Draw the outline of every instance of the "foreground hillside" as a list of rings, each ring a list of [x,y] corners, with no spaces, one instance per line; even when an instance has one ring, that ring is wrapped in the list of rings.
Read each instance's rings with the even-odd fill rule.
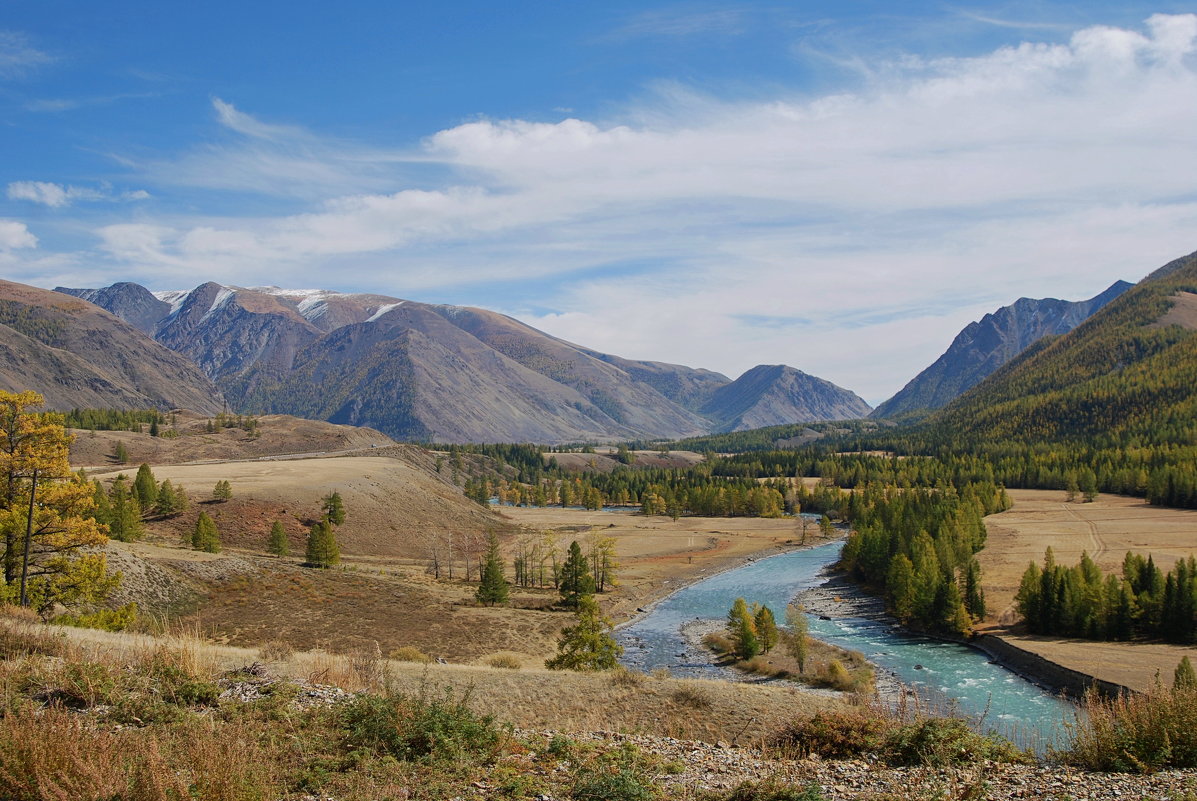
[[[1058,764],[1036,765],[998,741],[972,735],[957,722],[913,715],[903,718],[773,686],[670,679],[623,672],[587,674],[394,662],[369,651],[341,657],[320,651],[295,653],[278,646],[259,651],[218,646],[188,638],[159,638],[48,627],[11,610],[0,621],[0,675],[6,713],[0,720],[0,793],[7,798],[245,801],[486,798],[639,801],[674,798],[713,801],[846,801],[850,799],[1181,798],[1193,776],[1185,770],[1142,776],[1092,773]],[[1167,699],[1187,707],[1192,699],[1180,692]],[[1060,755],[1073,762],[1082,754],[1076,747]]]
[[[234,408],[244,411],[282,413],[376,428],[398,439],[463,443],[529,441],[549,443],[689,436],[707,431],[862,415],[870,408],[855,394],[789,367],[756,368],[735,381],[711,371],[657,362],[626,360],[560,340],[503,315],[482,309],[421,303],[378,295],[309,290],[227,287],[210,282],[189,291],[152,293],[137,284],[121,283],[100,289],[57,289],[107,309],[193,361],[224,390]]]

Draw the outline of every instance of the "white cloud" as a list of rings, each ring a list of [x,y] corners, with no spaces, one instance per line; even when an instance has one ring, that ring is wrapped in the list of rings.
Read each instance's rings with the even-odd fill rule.
[[[25,224],[17,221],[0,219],[0,250],[12,250],[37,247],[38,239],[30,232]]]
[[[47,54],[34,47],[27,36],[19,32],[4,30],[0,30],[0,77],[16,77],[22,75],[30,69],[45,64],[50,63],[53,59]]]
[[[419,148],[376,149],[322,138],[297,128],[262,122],[220,100],[212,102],[219,121],[234,139],[149,168],[158,181],[311,199],[307,213],[276,217],[151,220],[100,229],[101,245],[114,261],[157,275],[201,276],[247,283],[329,284],[427,296],[476,282],[546,284],[570,272],[636,264],[611,278],[559,279],[569,291],[545,290],[528,304],[558,309],[556,314],[524,315],[554,334],[623,355],[680,361],[736,373],[758,362],[787,362],[881,400],[937,356],[964,322],[1022,295],[1089,297],[1119,277],[1134,279],[1175,255],[1194,249],[1197,185],[1197,49],[1197,15],[1156,16],[1139,31],[1097,26],[1079,31],[1065,44],[1024,44],[975,57],[869,64],[870,83],[857,92],[730,103],[667,84],[614,120],[479,120],[432,134]],[[418,188],[403,178],[412,164],[449,175]]]
[[[151,196],[144,190],[137,190],[115,193],[107,186],[97,189],[59,184],[51,182],[32,181],[9,182],[7,189],[8,199],[29,201],[55,208],[66,207],[77,201],[134,201],[147,199]]]

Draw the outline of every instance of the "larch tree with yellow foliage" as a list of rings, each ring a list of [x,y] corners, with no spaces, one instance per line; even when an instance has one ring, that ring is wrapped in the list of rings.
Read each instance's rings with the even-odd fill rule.
[[[107,543],[106,529],[94,520],[95,501],[93,485],[69,470],[68,451],[71,440],[58,413],[30,411],[45,401],[37,392],[10,393],[0,390],[0,536],[2,540],[3,585],[0,589],[0,601],[46,609],[57,603],[98,602],[120,579],[107,576],[105,556],[93,550]]]

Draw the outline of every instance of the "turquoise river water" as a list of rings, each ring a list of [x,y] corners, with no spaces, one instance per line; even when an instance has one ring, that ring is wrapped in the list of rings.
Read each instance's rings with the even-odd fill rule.
[[[950,703],[960,714],[1023,743],[1041,747],[1061,734],[1063,721],[1072,721],[1075,707],[989,660],[985,654],[967,646],[909,634],[890,622],[850,617],[827,620],[808,614],[811,637],[863,653],[867,659],[933,704]],[[743,678],[743,674],[713,665],[705,651],[687,644],[681,630],[684,625],[701,621],[723,621],[737,596],[769,606],[781,620],[786,606],[796,595],[825,581],[825,569],[836,561],[842,544],[838,542],[763,558],[684,587],[654,606],[648,613],[617,631],[617,638],[626,650],[622,661],[627,667],[645,671],[666,667],[675,676],[703,678]]]

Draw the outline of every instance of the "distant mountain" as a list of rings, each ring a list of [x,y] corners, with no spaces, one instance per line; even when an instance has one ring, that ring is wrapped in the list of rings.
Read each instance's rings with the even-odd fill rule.
[[[191,361],[157,343],[132,325],[88,302],[46,290],[0,280],[0,388],[10,391],[34,390],[44,395],[48,409],[68,410],[74,407],[187,408],[206,414],[213,414],[223,407],[220,391]],[[129,314],[138,315],[136,307],[124,307]]]
[[[975,436],[990,441],[1068,441],[1140,449],[1156,444],[1169,448],[1197,442],[1197,258],[1197,252],[1164,266],[1124,293],[1066,335],[1040,340],[984,381],[927,419],[942,437]]]
[[[1067,333],[1134,285],[1124,281],[1118,281],[1096,297],[1083,301],[1022,298],[970,324],[959,333],[945,353],[908,383],[904,388],[873,411],[872,417],[893,417],[912,412],[940,408],[983,380],[1041,338]]]
[[[746,372],[735,381],[716,390],[701,409],[710,419],[722,421],[716,431],[721,432],[741,431],[788,423],[862,418],[869,414],[870,408],[860,397],[825,380],[784,365],[759,365]]]
[[[249,289],[205,283],[190,291],[150,293],[136,284],[123,283],[97,290],[62,289],[58,291],[91,300],[118,315],[127,315],[166,346],[189,357],[224,390],[232,406],[240,410],[291,414],[377,428],[392,436],[411,440],[560,442],[683,437],[744,426],[799,422],[865,414],[869,408],[851,393],[790,368],[767,379],[751,371],[736,383],[716,372],[657,362],[636,361],[601,353],[555,338],[506,316],[482,309],[420,303],[379,295],[265,287]]]

